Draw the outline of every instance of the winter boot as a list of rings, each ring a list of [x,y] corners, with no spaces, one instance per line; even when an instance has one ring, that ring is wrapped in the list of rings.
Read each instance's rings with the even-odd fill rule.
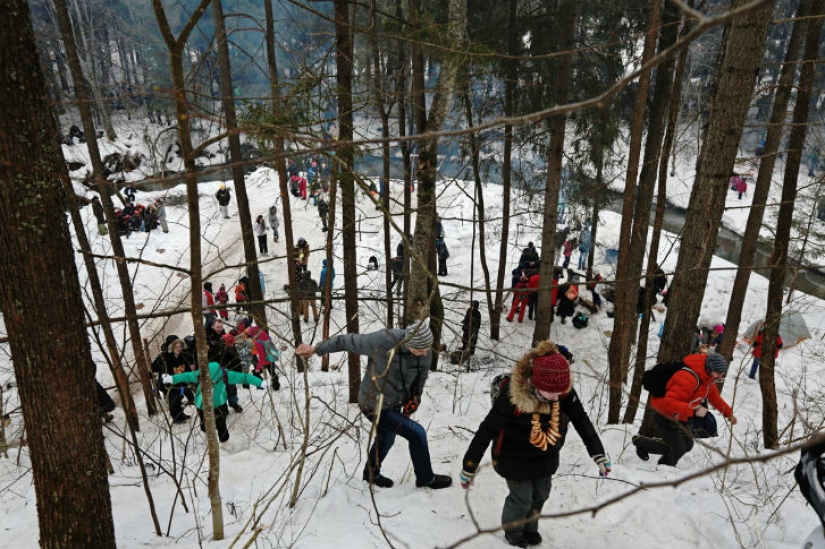
[[[369,474],[365,473],[363,476],[363,480],[371,483],[380,488],[389,488],[393,487],[394,483],[392,480],[380,474],[375,475],[373,479],[371,479]]]
[[[435,474],[433,480],[427,483],[422,483],[416,480],[416,487],[425,487],[433,489],[439,489],[446,488],[452,485],[452,480],[451,476]]]
[[[510,545],[522,548],[526,548],[528,546],[528,542],[526,538],[521,533],[515,534],[505,533],[505,539]]]
[[[525,531],[523,537],[527,542],[528,545],[537,545],[542,542],[542,538],[541,534],[537,531],[533,532],[529,532]]]

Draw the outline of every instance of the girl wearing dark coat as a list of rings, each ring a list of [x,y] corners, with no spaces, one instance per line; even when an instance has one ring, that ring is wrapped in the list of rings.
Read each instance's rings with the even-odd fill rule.
[[[524,547],[541,543],[541,536],[538,531],[538,518],[550,493],[552,477],[559,465],[559,453],[564,444],[568,430],[571,421],[603,477],[610,473],[611,466],[600,439],[572,385],[572,376],[568,362],[553,342],[544,341],[517,361],[509,379],[502,382],[501,390],[490,411],[479,427],[463,459],[462,488],[468,488],[490,443],[495,440],[491,453],[493,469],[506,480],[510,492],[505,501],[502,513],[502,522],[506,540],[513,546]],[[517,524],[528,519],[535,519],[529,522]]]

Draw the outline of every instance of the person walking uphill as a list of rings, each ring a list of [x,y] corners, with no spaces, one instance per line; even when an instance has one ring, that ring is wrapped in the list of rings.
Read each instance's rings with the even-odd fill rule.
[[[376,433],[363,472],[363,479],[382,488],[392,487],[394,482],[381,474],[382,463],[394,444],[396,436],[400,436],[408,441],[416,479],[416,486],[434,489],[448,488],[452,483],[451,476],[435,474],[432,469],[426,431],[424,427],[409,417],[418,409],[429,372],[433,337],[428,320],[412,322],[406,329],[384,329],[368,334],[344,334],[335,336],[314,346],[302,344],[296,348],[296,355],[307,358],[314,354],[320,356],[331,353],[345,351],[356,353],[367,356],[367,365],[361,384],[359,395],[359,407],[366,418],[376,423]]]
[[[259,215],[253,224],[253,233],[257,236],[259,248],[259,253],[264,257],[268,256],[267,232],[268,228],[263,215]]]
[[[224,369],[219,363],[210,361],[208,365],[210,377],[213,385],[213,405],[217,432],[221,443],[225,442],[231,437],[226,422],[228,414],[227,399],[227,384],[250,384],[265,389],[269,386],[268,381],[246,373],[240,373]],[[198,410],[201,431],[206,432],[203,411],[203,398],[199,381],[199,371],[194,371],[174,375],[162,374],[162,381],[167,384],[176,384],[183,383],[198,384],[195,395],[195,405]]]
[[[525,547],[541,543],[542,538],[538,530],[538,520],[551,489],[552,477],[559,467],[559,456],[566,439],[569,423],[573,425],[598,468],[601,476],[608,476],[612,467],[602,443],[573,386],[570,365],[554,343],[544,340],[517,361],[509,377],[504,380],[490,410],[476,432],[463,459],[461,478],[462,488],[467,489],[471,484],[486,450],[495,439],[491,454],[494,471],[506,480],[509,491],[502,512],[502,524],[506,539],[512,546]]]
[[[667,382],[665,396],[658,397],[651,395],[650,404],[654,411],[654,424],[661,440],[639,436],[633,438],[637,455],[646,462],[651,454],[661,455],[658,464],[676,466],[679,460],[693,448],[693,439],[687,424],[688,419],[695,416],[701,418],[707,416],[708,410],[704,403],[708,401],[728,419],[733,426],[737,420],[730,405],[720,396],[716,386],[717,381],[725,378],[728,368],[728,363],[723,356],[717,353],[711,354],[698,353],[686,356],[682,361],[682,368],[674,373]]]
[[[219,189],[215,195],[219,205],[219,210],[223,215],[225,219],[229,219],[228,208],[231,198],[231,192],[227,189],[225,184],[221,184]]]

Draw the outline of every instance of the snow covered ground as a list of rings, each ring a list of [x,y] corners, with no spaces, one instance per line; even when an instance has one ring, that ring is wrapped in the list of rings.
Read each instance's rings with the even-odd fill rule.
[[[285,305],[275,303],[268,311],[273,330],[288,346],[281,359],[283,389],[278,392],[240,390],[244,413],[229,416],[231,439],[221,449],[221,484],[227,538],[212,542],[206,483],[205,440],[195,420],[169,428],[163,417],[143,418],[139,439],[147,461],[156,462],[150,482],[164,537],[155,535],[134,455],[123,437],[124,418],[120,408],[104,433],[115,473],[109,477],[119,547],[230,547],[236,537],[243,547],[257,535],[257,546],[309,548],[428,547],[507,547],[499,527],[506,486],[486,458],[471,490],[463,491],[458,483],[461,460],[473,432],[489,409],[489,381],[529,348],[533,321],[505,324],[500,341],[490,341],[485,302],[477,291],[484,320],[472,372],[460,371],[443,355],[438,371],[431,374],[417,419],[427,428],[434,471],[452,475],[456,485],[440,492],[416,488],[407,448],[400,438],[381,469],[397,486],[372,493],[361,478],[370,425],[348,401],[345,356],[332,354],[331,365],[342,367],[323,373],[316,358],[305,375],[294,370]],[[818,522],[796,488],[791,471],[799,452],[702,473],[729,458],[764,458],[773,454],[762,447],[760,387],[745,375],[750,363],[747,348],[737,348],[722,396],[732,404],[740,423],[732,429],[720,418],[720,437],[700,442],[674,469],[639,460],[630,443],[643,414],[633,425],[607,425],[607,351],[612,321],[601,312],[583,330],[555,323],[550,338],[568,346],[575,355],[576,386],[615,466],[610,478],[602,479],[575,432],[568,437],[540,525],[545,547],[742,547],[797,548]],[[782,444],[799,442],[823,424],[823,338],[825,302],[796,293],[792,305],[803,314],[814,337],[780,353],[776,370]],[[472,187],[459,182],[444,188],[439,207],[451,255],[448,276],[440,278],[447,311],[445,343],[451,351],[458,345],[460,322],[471,298],[466,287],[482,288],[483,278],[472,220]],[[27,449],[12,448],[9,459],[0,459],[0,511],[6,547],[37,547],[37,517]],[[229,289],[241,274],[242,251],[236,201],[233,195],[229,221],[220,218],[214,196],[220,182],[200,184],[205,267],[215,287],[225,282]],[[138,192],[138,202],[166,196],[170,232],[135,233],[124,243],[127,254],[161,264],[188,265],[188,216],[182,200],[183,185],[166,191]],[[132,266],[136,299],[144,313],[174,308],[189,298],[189,280],[160,267]],[[367,197],[359,198],[359,287],[380,294],[385,272],[365,270],[369,255],[384,256],[380,220]],[[723,321],[734,274],[730,263],[714,258],[701,318]],[[313,249],[310,271],[319,275],[323,237],[316,209],[291,196],[296,237],[305,236]],[[246,179],[253,217],[280,203],[275,173],[261,168]],[[500,235],[501,187],[489,184],[485,192],[488,261],[494,273]],[[262,264],[269,299],[286,296],[285,242],[270,245],[270,259]],[[190,334],[192,322],[182,314],[166,321],[148,320],[142,326],[154,354],[167,334]],[[600,219],[596,267],[607,276],[612,272],[603,251],[618,240],[618,216],[607,212]],[[754,276],[745,306],[743,326],[764,315],[767,280]],[[510,269],[528,241],[541,242],[530,224],[511,225]],[[98,261],[114,315],[121,314],[116,278],[110,262]],[[382,309],[364,301],[360,319],[362,332],[381,328]],[[96,253],[110,252],[108,240],[97,235],[90,207],[82,210]],[[291,505],[306,422],[309,454],[301,472],[296,504]],[[343,306],[332,310],[332,334],[344,330]],[[304,341],[320,341],[320,325],[304,324]],[[0,357],[0,374],[4,387],[12,375],[8,356]],[[676,180],[689,181],[693,167],[678,163]],[[658,324],[652,324],[649,354],[656,355]],[[20,436],[20,414],[14,414],[9,439]],[[746,210],[727,210],[726,217],[736,224]],[[671,252],[662,263],[668,272],[675,268],[676,256]],[[17,405],[13,389],[4,395],[7,408]],[[673,245],[671,234],[661,244],[660,258]],[[101,367],[98,377],[106,385],[112,385],[108,371]],[[335,287],[340,294],[343,283],[341,260]],[[182,491],[178,494],[171,476],[177,477]],[[340,240],[336,238],[335,255],[341,257]],[[740,205],[732,192],[727,205]],[[308,417],[303,404],[311,394]]]

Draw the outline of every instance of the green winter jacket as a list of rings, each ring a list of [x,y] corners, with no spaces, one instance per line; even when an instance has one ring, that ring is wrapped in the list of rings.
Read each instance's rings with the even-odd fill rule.
[[[223,405],[227,402],[227,395],[226,384],[224,380],[224,373],[229,384],[251,384],[259,388],[263,381],[262,379],[250,374],[236,372],[222,369],[218,363],[214,362],[209,362],[210,375],[213,385],[213,409]],[[172,376],[175,384],[182,382],[185,383],[198,384],[195,397],[195,404],[198,410],[202,410],[202,394],[199,382],[199,371],[193,371]]]

